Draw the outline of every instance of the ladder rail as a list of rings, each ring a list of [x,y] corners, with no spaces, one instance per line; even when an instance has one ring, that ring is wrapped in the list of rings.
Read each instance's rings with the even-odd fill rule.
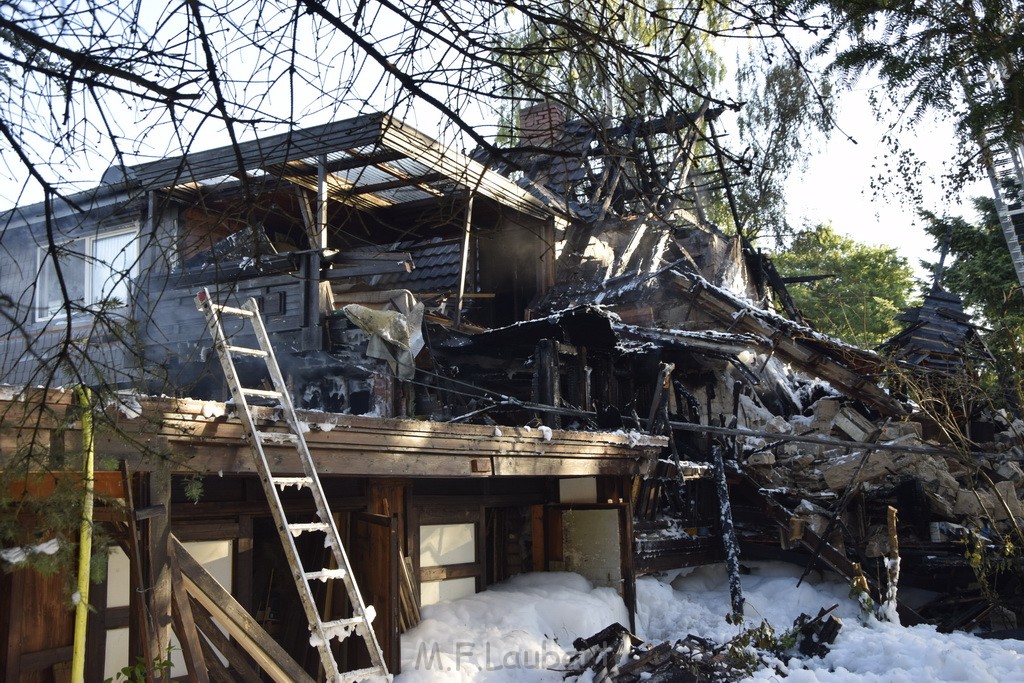
[[[977,141],[982,150],[982,158],[992,189],[996,212],[1019,283],[1024,296],[1024,141],[1017,137],[1008,137],[997,127],[985,127],[977,133]],[[960,72],[965,94],[969,99],[981,96],[999,95],[1005,87],[1006,73],[999,65],[981,67],[981,71],[969,75],[965,72]]]
[[[308,486],[315,501],[318,512],[327,511],[326,518],[320,520],[330,526],[331,550],[338,568],[350,569],[350,563],[333,515],[328,513],[330,509],[314,462],[304,435],[309,426],[299,425],[292,399],[278,362],[255,298],[250,298],[243,305],[243,309],[251,311],[255,314],[251,320],[260,348],[268,355],[265,359],[274,386],[281,395],[281,403],[285,418],[297,438],[296,446],[306,474],[312,481]],[[349,594],[359,615],[365,615],[367,607],[358,585],[352,578],[351,571],[346,571],[346,575],[341,579],[349,590]],[[371,658],[375,666],[385,667],[382,650],[373,628],[368,624],[363,638],[367,639]]]
[[[373,608],[367,606],[352,575],[350,563],[306,441],[285,381],[255,298],[248,299],[240,309],[215,304],[205,288],[196,298],[197,308],[203,312],[235,404],[237,413],[249,441],[260,480],[269,504],[311,633],[310,643],[317,648],[328,681],[356,680],[351,675],[391,678],[372,624]],[[310,489],[321,525],[289,523],[277,486],[282,479],[295,484],[290,477],[275,477],[264,447],[263,433],[258,430],[246,397],[247,393],[251,395],[277,398],[284,418],[295,438],[273,441],[274,445],[292,445],[296,450],[307,480],[303,485]],[[365,641],[373,667],[359,672],[340,672],[331,648],[331,634],[325,631],[325,623],[316,605],[310,582],[317,580],[340,580],[345,586],[355,617],[347,620]],[[296,545],[294,528],[300,532],[314,529],[325,533],[337,569],[308,572],[303,565]],[[233,353],[262,359],[275,387],[275,392],[248,389],[243,386],[232,356]],[[249,321],[260,347],[260,352],[231,344],[222,324],[222,315],[233,315]]]

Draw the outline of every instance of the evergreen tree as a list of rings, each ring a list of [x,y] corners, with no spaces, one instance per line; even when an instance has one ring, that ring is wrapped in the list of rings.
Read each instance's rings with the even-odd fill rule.
[[[961,296],[966,306],[981,317],[983,338],[996,360],[996,370],[1020,405],[1024,405],[1024,330],[1024,299],[1000,227],[993,199],[977,198],[972,201],[980,219],[974,224],[961,217],[940,217],[922,210],[926,230],[940,247],[948,239],[948,253],[954,260],[942,270],[942,287]]]
[[[956,2],[940,0],[803,0],[801,7],[806,12],[824,11],[832,27],[817,47],[817,53],[832,57],[832,71],[852,79],[873,71],[887,88],[874,101],[893,124],[894,132],[888,138],[894,160],[895,179],[913,187],[919,179],[921,165],[917,156],[900,141],[899,128],[917,124],[927,112],[950,118],[957,130],[960,152],[952,167],[947,188],[953,196],[965,181],[977,175],[978,147],[987,138],[1017,145],[1024,135],[1024,11],[1019,0],[986,0],[978,2]]]

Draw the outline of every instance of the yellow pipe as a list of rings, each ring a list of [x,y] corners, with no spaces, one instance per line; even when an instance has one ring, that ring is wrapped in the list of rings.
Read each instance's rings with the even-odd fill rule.
[[[81,420],[83,447],[83,465],[84,501],[80,533],[78,579],[77,591],[79,598],[76,605],[74,638],[72,664],[72,683],[84,683],[85,656],[92,545],[92,532],[94,497],[94,442],[91,406],[91,393],[88,388],[78,387],[74,392],[83,410]]]

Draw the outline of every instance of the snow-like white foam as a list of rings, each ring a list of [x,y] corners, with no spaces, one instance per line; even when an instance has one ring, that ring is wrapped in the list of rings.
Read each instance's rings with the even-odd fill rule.
[[[730,594],[724,564],[671,573],[660,578],[642,577],[637,582],[637,633],[653,642],[681,639],[690,633],[723,643],[766,618],[778,631],[786,630],[801,613],[816,615],[819,609],[839,605],[835,612],[845,625],[825,658],[793,658],[788,663],[789,681],[887,681],[1021,681],[1024,670],[1024,640],[984,640],[968,634],[940,634],[931,626],[904,627],[863,615],[844,582],[814,574],[797,587],[800,568],[772,563],[749,563],[751,572],[740,577],[746,602],[743,625],[729,624]],[[558,670],[573,653],[572,640],[596,633],[615,621],[628,626],[628,616],[621,598],[613,588],[596,588],[579,575],[564,572],[521,575],[476,595],[423,608],[423,622],[402,637],[403,673],[395,680],[399,683],[417,683],[425,681],[550,682],[563,680]],[[762,669],[748,680],[779,680],[778,672]]]

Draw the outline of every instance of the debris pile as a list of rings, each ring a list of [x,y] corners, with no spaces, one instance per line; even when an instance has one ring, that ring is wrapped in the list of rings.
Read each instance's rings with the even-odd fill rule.
[[[749,411],[747,424],[771,433],[821,437],[820,441],[780,441],[769,447],[752,448],[742,464],[763,486],[774,491],[802,496],[797,513],[820,534],[826,524],[829,512],[837,498],[854,493],[865,503],[891,503],[898,498],[912,539],[923,542],[942,542],[962,540],[957,525],[1008,533],[1017,527],[1016,518],[1024,517],[1022,455],[1017,425],[1005,422],[986,452],[958,452],[936,440],[925,440],[928,424],[916,421],[876,423],[834,397],[817,400],[808,416],[798,415],[785,422],[775,416],[759,422],[756,411]],[[879,557],[887,551],[883,544],[873,540],[884,528],[878,523],[862,530],[867,538],[867,557]],[[851,520],[846,520],[850,530],[861,528]],[[842,446],[831,442],[840,440],[856,446]]]
[[[803,613],[786,632],[779,634],[766,622],[744,631],[731,640],[721,645],[691,634],[680,640],[653,645],[645,642],[617,622],[588,638],[579,638],[574,643],[577,653],[566,668],[565,677],[582,677],[595,683],[633,683],[644,681],[690,683],[700,681],[729,681],[747,677],[756,670],[785,663],[797,653],[809,657],[823,657],[843,626],[841,620],[831,614],[837,605],[821,610],[815,618]]]

